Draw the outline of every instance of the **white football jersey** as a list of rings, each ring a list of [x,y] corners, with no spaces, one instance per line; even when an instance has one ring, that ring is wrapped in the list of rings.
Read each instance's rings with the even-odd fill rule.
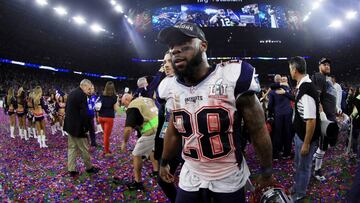
[[[173,114],[174,125],[177,130],[179,135],[183,137],[183,147],[182,156],[185,161],[188,168],[196,175],[206,180],[217,180],[226,177],[230,174],[239,169],[235,154],[235,146],[233,136],[234,128],[240,128],[240,126],[233,126],[234,122],[234,115],[236,111],[236,99],[243,94],[249,92],[259,92],[260,88],[255,70],[250,64],[242,61],[237,61],[224,64],[219,64],[214,68],[212,68],[208,75],[195,86],[187,86],[178,79],[174,77],[171,82],[167,85],[168,90],[167,97],[172,99],[171,106]],[[244,166],[242,163],[240,168]]]

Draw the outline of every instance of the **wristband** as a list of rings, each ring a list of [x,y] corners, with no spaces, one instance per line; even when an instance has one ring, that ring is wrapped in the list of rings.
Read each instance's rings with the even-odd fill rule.
[[[161,167],[165,167],[169,164],[169,160],[165,159],[161,159],[160,165]]]

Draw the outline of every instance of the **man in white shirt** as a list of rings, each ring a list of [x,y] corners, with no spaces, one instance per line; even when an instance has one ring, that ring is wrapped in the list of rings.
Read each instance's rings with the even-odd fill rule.
[[[295,146],[295,170],[293,191],[293,199],[295,202],[302,199],[306,196],[306,190],[311,177],[312,159],[313,154],[315,153],[317,140],[321,132],[320,129],[319,102],[316,90],[309,77],[306,73],[306,62],[304,58],[300,57],[293,57],[289,62],[290,73],[292,78],[297,81],[297,87],[296,85],[297,92],[295,96],[295,107],[293,117],[293,125],[295,132],[294,140]]]

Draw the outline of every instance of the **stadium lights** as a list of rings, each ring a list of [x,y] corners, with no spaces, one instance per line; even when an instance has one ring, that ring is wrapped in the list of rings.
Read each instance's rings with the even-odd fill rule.
[[[48,4],[47,0],[36,0],[36,3],[41,6],[44,6]]]
[[[309,15],[306,15],[303,20],[303,22],[305,22],[309,19]]]
[[[122,6],[118,5],[117,4],[114,8],[117,13],[123,13],[123,9]]]
[[[63,16],[68,14],[66,9],[64,7],[58,6],[60,7],[55,7],[54,9],[58,15]]]
[[[132,25],[133,25],[133,21],[129,18],[127,18],[127,21]]]
[[[312,8],[314,10],[318,9],[320,6],[320,2],[314,2]]]
[[[338,20],[333,20],[329,26],[330,27],[334,28],[338,28],[342,26],[342,21],[337,19]]]
[[[78,16],[73,17],[74,22],[79,25],[87,24],[86,23],[86,21],[84,17],[78,15]]]
[[[357,14],[357,12],[355,11],[348,11],[346,14],[346,18],[350,20],[355,18]]]
[[[101,31],[105,31],[105,29],[103,28],[98,24],[95,23],[90,26],[92,27],[90,27],[93,32],[98,33]]]
[[[115,0],[111,0],[110,3],[111,5],[115,6],[117,4]]]

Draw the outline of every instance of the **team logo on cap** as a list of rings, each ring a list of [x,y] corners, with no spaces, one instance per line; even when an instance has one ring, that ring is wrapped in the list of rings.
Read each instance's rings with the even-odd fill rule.
[[[184,24],[181,24],[173,26],[176,28],[185,29],[192,31],[194,30],[194,27],[192,25]]]

